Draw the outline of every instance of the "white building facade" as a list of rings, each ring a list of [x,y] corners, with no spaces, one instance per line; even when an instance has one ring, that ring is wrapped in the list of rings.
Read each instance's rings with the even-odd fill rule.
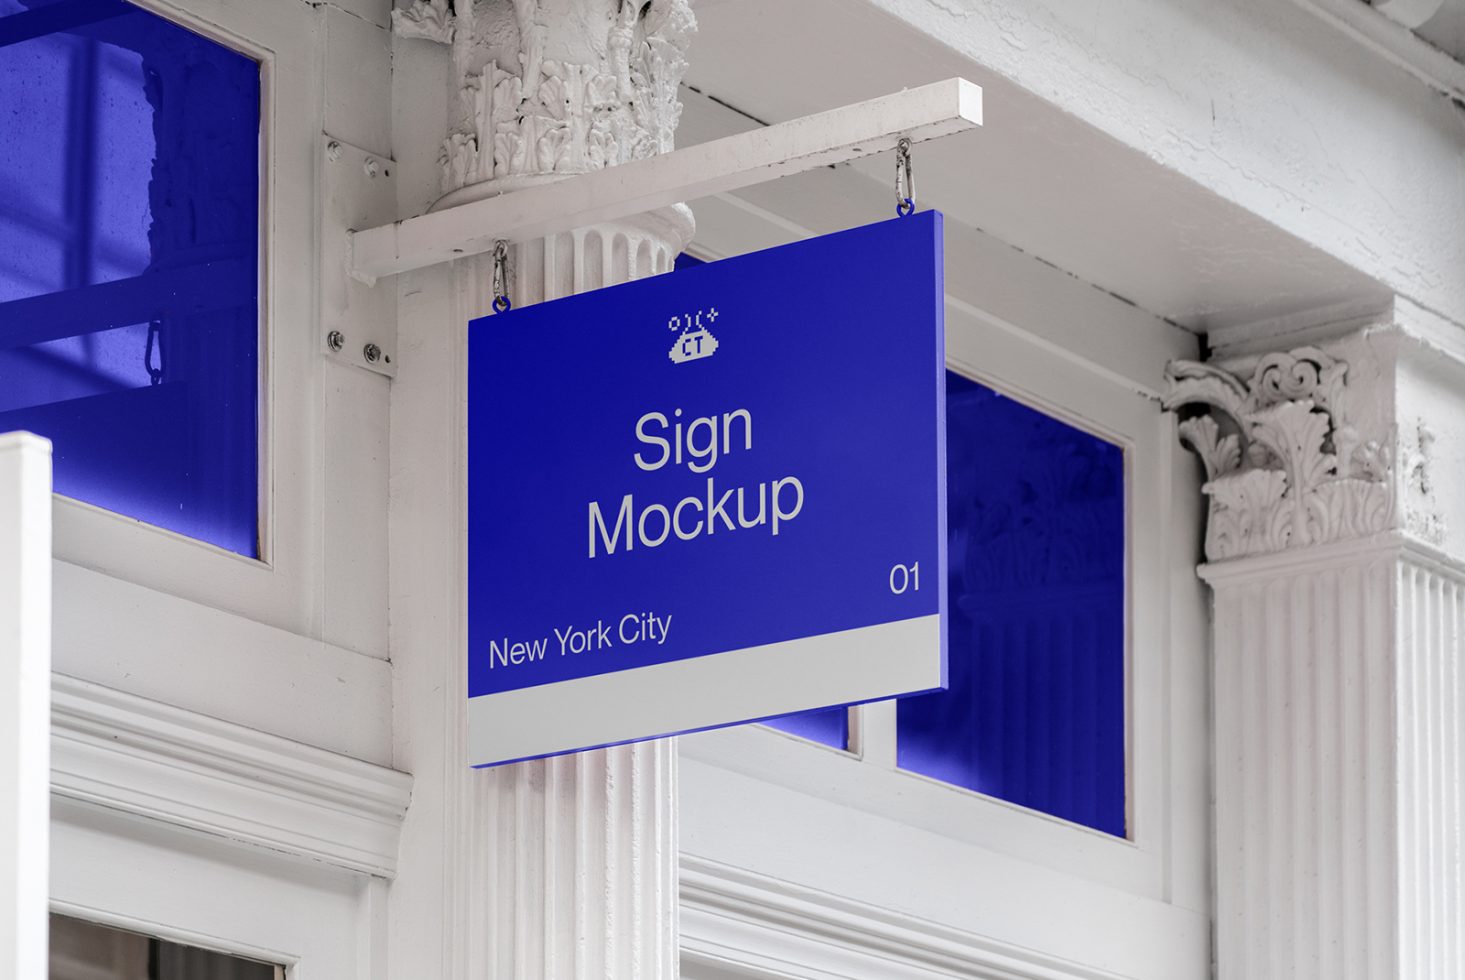
[[[274,965],[293,978],[847,978],[1204,979],[1465,977],[1465,384],[1465,131],[1464,8],[1455,0],[1130,0],[1093,7],[1056,0],[415,0],[135,0],[134,6],[258,63],[257,363],[258,390],[254,538],[235,548],[96,499],[53,498],[51,596],[36,585],[40,442],[0,439],[0,548],[32,560],[0,566],[0,625],[17,667],[52,666],[50,744],[18,707],[0,766],[21,816],[0,821],[19,898],[0,929],[6,976],[106,976],[253,977],[204,960],[158,970],[111,949],[36,943],[40,797],[48,797],[50,912],[171,943]],[[955,76],[983,87],[982,127],[914,147],[917,205],[946,213],[946,347],[950,370],[1122,452],[1120,828],[1116,833],[911,770],[893,702],[853,707],[838,745],[756,724],[476,771],[466,761],[466,335],[495,298],[489,252],[365,282],[351,277],[350,232],[493,197]],[[671,271],[681,254],[716,260],[890,217],[892,162],[885,153],[557,235],[510,250],[508,293],[519,306]],[[0,40],[19,52],[45,33],[125,43],[53,5],[4,0]],[[206,93],[174,120],[224,147],[210,81],[193,73],[180,90]],[[1078,589],[1022,607],[1031,621],[1082,632]],[[191,357],[140,318],[148,376]],[[149,275],[162,274],[163,175],[152,169]],[[0,333],[30,328],[38,299],[0,292]],[[20,228],[46,192],[10,182],[0,216]],[[9,704],[34,704],[34,673],[0,683]],[[180,88],[143,58],[153,104]],[[8,154],[36,144],[39,123],[0,137]],[[55,434],[57,484],[72,450]],[[203,234],[167,254],[207,250]],[[988,448],[983,468],[1016,465]]]

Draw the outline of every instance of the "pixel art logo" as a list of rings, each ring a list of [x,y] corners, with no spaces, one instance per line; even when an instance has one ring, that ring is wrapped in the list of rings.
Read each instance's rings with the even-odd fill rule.
[[[708,323],[714,323],[719,315],[717,309],[713,308],[704,314],[701,310],[694,315],[679,316],[673,315],[668,322],[668,329],[681,331],[669,352],[669,359],[674,363],[679,364],[712,356],[717,351],[719,343],[715,336],[703,325],[704,315]]]

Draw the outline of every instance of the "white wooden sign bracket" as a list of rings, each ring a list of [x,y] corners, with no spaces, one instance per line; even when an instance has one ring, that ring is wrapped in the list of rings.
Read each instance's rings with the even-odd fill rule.
[[[965,131],[982,125],[982,92],[979,86],[958,77],[644,159],[462,204],[352,234],[351,275],[365,282],[492,250],[496,241],[523,242],[635,214],[894,149],[902,136],[917,143]]]

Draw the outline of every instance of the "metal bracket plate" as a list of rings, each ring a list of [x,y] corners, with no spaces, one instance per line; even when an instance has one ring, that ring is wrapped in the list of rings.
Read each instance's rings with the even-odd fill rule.
[[[323,133],[322,139],[321,308],[319,343],[323,352],[336,360],[390,377],[396,375],[396,339],[397,289],[391,279],[370,286],[352,275],[352,231],[391,222],[396,213],[395,162]]]

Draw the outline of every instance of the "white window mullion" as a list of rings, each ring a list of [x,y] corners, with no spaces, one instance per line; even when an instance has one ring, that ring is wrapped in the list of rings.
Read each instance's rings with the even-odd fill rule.
[[[866,763],[893,770],[897,765],[896,735],[897,731],[897,701],[887,700],[856,706],[850,710],[850,736],[849,749]]]

